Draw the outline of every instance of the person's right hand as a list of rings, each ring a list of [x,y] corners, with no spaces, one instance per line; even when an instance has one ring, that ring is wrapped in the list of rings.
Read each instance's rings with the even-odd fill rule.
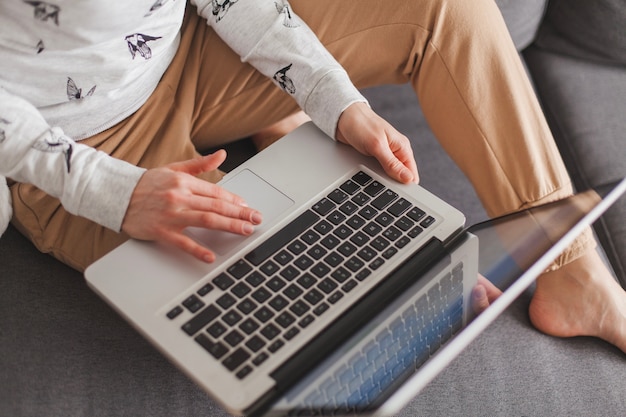
[[[261,213],[247,206],[242,198],[212,183],[196,178],[196,175],[216,169],[223,163],[226,157],[226,152],[221,150],[205,157],[170,164],[166,166],[147,170],[139,181],[133,192],[121,229],[134,239],[161,241],[175,246],[191,254],[204,262],[211,262],[215,260],[215,254],[183,233],[184,229],[190,226],[221,230],[248,236],[262,220]]]

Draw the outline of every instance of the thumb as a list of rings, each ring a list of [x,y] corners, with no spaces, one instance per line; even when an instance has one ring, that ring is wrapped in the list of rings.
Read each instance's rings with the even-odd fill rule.
[[[191,175],[196,176],[204,172],[215,170],[225,161],[227,155],[225,150],[221,149],[208,155],[179,162],[172,163],[166,166],[173,171],[183,172]]]

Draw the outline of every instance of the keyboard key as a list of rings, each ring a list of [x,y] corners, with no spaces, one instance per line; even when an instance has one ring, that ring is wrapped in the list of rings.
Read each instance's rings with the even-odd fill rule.
[[[300,238],[302,241],[309,245],[311,245],[318,241],[320,239],[320,235],[316,233],[316,232],[312,230],[308,230],[301,235]]]
[[[309,257],[306,255],[301,255],[299,258],[294,261],[294,264],[303,271],[307,269],[313,264],[313,260]]]
[[[372,197],[374,197],[384,190],[385,186],[377,181],[373,180],[364,190],[365,193]]]
[[[341,224],[346,218],[344,214],[337,210],[336,210],[326,217],[328,221],[330,221],[332,224],[337,225]]]
[[[190,336],[192,336],[209,323],[217,318],[220,314],[220,310],[213,305],[209,305],[209,306],[200,312],[193,318],[183,325],[182,329]]]
[[[269,303],[272,308],[278,312],[285,308],[289,303],[288,302],[285,298],[280,295],[278,295],[272,299]]]
[[[307,255],[316,260],[318,260],[322,257],[327,253],[327,250],[320,245],[318,244],[317,244],[307,251]]]
[[[284,329],[285,329],[295,322],[295,317],[291,314],[286,311],[282,313],[277,317],[276,322]]]
[[[256,318],[263,323],[267,322],[270,319],[276,314],[267,307],[265,305],[258,310],[254,313],[254,317]]]
[[[339,188],[348,194],[352,195],[353,194],[360,189],[360,184],[355,181],[351,179],[343,183]]]
[[[246,283],[242,282],[240,282],[240,283],[234,286],[231,291],[235,295],[239,298],[243,298],[246,295],[251,291],[251,289]]]
[[[263,276],[263,275],[256,271],[253,271],[252,273],[248,275],[245,279],[245,281],[253,287],[257,287],[267,279]]]
[[[318,284],[317,288],[318,288],[323,292],[327,294],[328,294],[333,291],[337,287],[337,283],[336,283],[332,280],[330,278],[326,278]]]
[[[244,338],[242,334],[235,330],[234,330],[227,334],[224,338],[224,339],[229,345],[233,347],[237,346],[240,342],[242,342]]]
[[[190,312],[195,313],[205,305],[197,296],[193,295],[191,295],[181,303],[185,306]]]
[[[416,207],[413,207],[406,215],[415,221],[418,221],[424,217],[426,213],[422,210]]]
[[[375,218],[377,219],[375,219],[377,223],[384,227],[389,225],[395,220],[394,217],[389,214],[385,212],[384,212]]]
[[[214,357],[214,358],[219,359],[223,356],[228,352],[228,348],[220,342],[214,342],[210,340],[207,336],[203,334],[199,334],[194,340],[198,343]]]
[[[247,341],[246,340],[245,346],[253,352],[257,352],[262,348],[265,346],[266,342],[260,337],[256,335],[252,337]]]
[[[253,371],[253,369],[250,365],[246,365],[240,370],[236,373],[236,377],[239,379],[243,379]]]
[[[334,203],[330,200],[326,198],[323,198],[323,199],[314,205],[313,205],[312,209],[317,213],[322,216],[325,216],[329,213],[336,207]]]
[[[222,319],[227,325],[232,326],[234,325],[242,319],[242,316],[234,310],[230,310],[230,311],[223,315]]]
[[[303,293],[303,290],[298,286],[294,284],[292,284],[286,288],[283,292],[284,295],[291,300],[292,300],[296,299],[299,295]]]
[[[293,259],[293,255],[288,252],[289,251],[283,250],[276,255],[273,259],[281,265],[283,266],[285,265]]]
[[[260,267],[260,270],[267,276],[271,276],[279,270],[279,266],[274,262],[271,259],[264,264]]]
[[[351,276],[350,272],[346,269],[342,267],[339,268],[332,272],[331,277],[337,281],[338,283],[342,283],[346,281]]]
[[[226,274],[222,273],[212,280],[212,281],[216,286],[222,290],[226,290],[227,289],[234,284],[235,281]]]
[[[371,198],[366,194],[362,192],[359,192],[350,200],[354,202],[354,203],[360,206],[362,206],[366,204]]]
[[[343,202],[348,199],[348,194],[340,189],[334,189],[327,197],[334,202],[334,203],[339,204]]]
[[[250,335],[260,327],[259,325],[256,321],[251,318],[247,318],[239,325],[239,329],[243,331],[246,335]]]
[[[262,352],[252,360],[252,363],[257,366],[259,366],[269,357],[266,353]]]
[[[352,177],[352,181],[353,180],[357,183],[362,186],[364,186],[369,183],[372,179],[369,175],[362,171],[360,171]]]
[[[276,337],[281,333],[280,329],[274,325],[270,323],[261,330],[261,334],[268,340],[270,341]]]
[[[228,308],[236,303],[236,299],[229,294],[225,294],[218,298],[216,302],[220,307],[224,309],[228,309]]]
[[[274,353],[284,346],[284,342],[280,340],[277,340],[268,347],[268,350],[272,353]]]
[[[286,284],[286,282],[282,279],[278,277],[272,277],[274,278],[270,279],[266,285],[266,287],[273,291],[273,292],[277,292],[281,290]]]
[[[337,302],[343,297],[343,293],[340,291],[338,291],[334,293],[328,298],[328,300],[331,304],[335,304]]]
[[[287,248],[295,255],[299,255],[301,253],[305,250],[306,250],[306,246],[303,242],[299,240],[296,240],[290,244]]]
[[[290,340],[294,338],[300,331],[298,328],[294,327],[292,328],[284,334],[284,338],[289,341]]]
[[[247,298],[241,302],[237,305],[237,309],[243,313],[244,315],[248,315],[249,314],[257,308],[257,304],[252,301],[251,299]]]
[[[325,303],[322,303],[313,310],[314,314],[318,316],[322,315],[325,312],[329,309],[329,305]]]
[[[388,209],[388,211],[396,217],[398,217],[406,211],[411,207],[411,203],[407,200],[403,198],[401,198],[394,202]]]
[[[289,310],[297,316],[300,317],[306,313],[310,308],[307,304],[300,300],[290,306]]]
[[[367,220],[371,220],[372,219],[378,214],[378,210],[374,209],[373,207],[368,205],[369,206],[367,206],[360,210],[358,214],[362,217]]]
[[[227,272],[235,278],[240,279],[244,277],[248,273],[253,269],[247,262],[245,262],[242,258],[228,268]]]
[[[350,215],[356,212],[359,208],[359,206],[350,201],[346,202],[340,206],[339,210],[343,213],[347,215]]]
[[[227,329],[223,324],[219,322],[216,322],[210,326],[207,330],[208,333],[216,339],[217,339],[227,331]]]
[[[324,262],[325,262],[332,267],[335,267],[339,265],[343,262],[344,258],[336,252],[332,252],[324,258]]]
[[[419,226],[415,226],[411,231],[407,233],[409,237],[414,238],[416,237],[423,232],[423,229]]]
[[[207,295],[208,293],[214,289],[213,285],[209,283],[207,283],[198,290],[197,293],[198,295],[203,296]]]
[[[175,307],[167,313],[167,317],[170,319],[173,319],[179,315],[184,311],[182,307],[181,306],[177,306]]]
[[[321,292],[316,289],[312,289],[303,297],[306,301],[312,305],[316,305],[318,303],[322,300],[323,300],[324,296]]]
[[[324,219],[323,218],[314,228],[315,230],[322,235],[326,234],[332,230],[332,226],[329,222]]]
[[[304,328],[311,324],[315,319],[312,315],[309,314],[297,323],[302,328]]]
[[[311,275],[307,273],[297,279],[297,283],[303,287],[303,288],[307,289],[314,285],[317,280]]]
[[[427,228],[430,226],[434,223],[435,223],[435,219],[431,216],[427,216],[420,224],[423,228]]]
[[[311,273],[319,278],[321,278],[325,276],[330,272],[330,268],[325,264],[321,262],[319,262],[310,269]]]
[[[254,299],[258,302],[261,303],[265,302],[265,301],[271,297],[272,293],[265,288],[259,288],[259,289],[253,292],[251,296]]]
[[[299,270],[292,265],[289,265],[283,269],[280,273],[280,276],[287,280],[287,281],[291,281],[296,278],[300,275],[300,270]]]
[[[336,236],[332,235],[328,235],[322,239],[321,244],[329,250],[335,248],[340,242],[340,241]]]
[[[228,370],[233,371],[236,369],[248,359],[250,358],[250,354],[246,350],[242,348],[238,348],[238,349],[225,359],[222,363]]]

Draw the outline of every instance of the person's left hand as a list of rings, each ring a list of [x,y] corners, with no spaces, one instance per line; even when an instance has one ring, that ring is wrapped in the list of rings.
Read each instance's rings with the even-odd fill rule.
[[[355,103],[348,107],[340,116],[337,127],[336,140],[350,145],[363,154],[375,157],[380,163],[387,174],[402,183],[418,183],[419,179],[415,158],[408,138],[400,133],[386,121],[378,115],[366,103]]]

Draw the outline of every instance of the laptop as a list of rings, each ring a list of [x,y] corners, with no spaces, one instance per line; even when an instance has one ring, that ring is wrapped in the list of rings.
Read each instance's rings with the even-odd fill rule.
[[[562,238],[545,250],[541,257],[516,277],[496,303],[474,319],[471,315],[469,295],[476,280],[480,255],[476,257],[477,236],[464,229],[464,217],[459,211],[416,184],[404,185],[387,179],[378,162],[328,138],[311,123],[302,126],[226,175],[220,185],[239,195],[264,214],[264,223],[250,236],[244,237],[223,232],[189,228],[186,233],[215,251],[218,259],[212,264],[203,263],[174,248],[153,242],[129,241],[90,266],[85,273],[89,286],[231,414],[308,413],[371,411],[384,413],[407,402],[427,382],[442,369],[540,273],[568,242]],[[412,377],[392,377],[393,384],[368,405],[311,403],[312,393],[289,392],[320,370],[318,366],[340,352],[345,343],[381,321],[382,311],[394,311],[417,300],[400,297],[412,287],[420,298],[436,287],[418,278],[432,270],[442,259],[450,258],[447,270],[433,276],[452,274],[457,256],[466,260],[456,278],[463,284],[456,291],[455,326],[436,336],[439,345],[429,344],[429,356]],[[566,237],[579,232],[622,191],[623,186],[599,203],[588,215],[565,227]],[[465,249],[453,256],[450,251],[462,242]]]

